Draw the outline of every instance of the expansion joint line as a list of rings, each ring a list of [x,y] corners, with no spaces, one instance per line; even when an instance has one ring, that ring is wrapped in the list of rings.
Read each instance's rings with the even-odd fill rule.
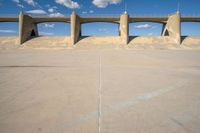
[[[99,57],[99,82],[98,95],[98,133],[101,133],[101,124],[102,126],[101,119],[101,114],[102,116],[101,111],[101,92],[102,94],[101,89],[101,75],[102,77],[101,72],[101,66],[102,68],[101,63],[101,54]]]

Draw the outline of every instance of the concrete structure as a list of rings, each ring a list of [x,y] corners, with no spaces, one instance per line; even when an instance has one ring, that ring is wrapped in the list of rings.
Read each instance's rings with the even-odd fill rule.
[[[15,50],[0,50],[0,133],[199,133],[200,129],[200,113],[199,109],[200,105],[200,81],[199,83],[200,75],[200,51],[198,50],[134,50],[78,50],[44,50],[19,49]],[[101,121],[100,125],[98,122],[99,118]],[[101,95],[101,103],[99,98]]]
[[[61,22],[70,23],[71,27],[70,44],[73,45],[80,41],[81,35],[81,24],[87,23],[98,22],[105,22],[114,23],[119,25],[119,36],[118,36],[121,40],[121,44],[127,44],[131,42],[134,43],[150,43],[148,42],[157,43],[168,43],[181,44],[181,28],[180,23],[183,22],[200,22],[200,17],[182,17],[180,13],[178,11],[174,14],[168,16],[158,17],[151,17],[131,16],[126,12],[120,16],[112,17],[82,17],[77,14],[73,12],[70,17],[33,17],[22,12],[21,12],[19,16],[20,17],[0,17],[0,22],[19,22],[19,43],[22,44],[27,41],[31,39],[32,37],[36,37],[40,35],[38,35],[37,25],[38,23],[53,22]],[[153,37],[143,37],[143,36],[135,38],[129,37],[129,25],[130,23],[134,23],[136,22],[152,22],[161,23],[163,24],[162,35],[163,36]]]

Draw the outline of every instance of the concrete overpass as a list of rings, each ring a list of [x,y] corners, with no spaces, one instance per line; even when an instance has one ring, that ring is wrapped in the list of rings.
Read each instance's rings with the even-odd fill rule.
[[[183,22],[200,22],[200,17],[193,17],[189,16],[185,17],[182,17],[178,11],[174,14],[167,16],[156,16],[152,17],[148,16],[129,16],[127,12],[126,12],[120,16],[113,16],[109,17],[103,16],[94,16],[82,17],[77,14],[74,11],[70,16],[56,17],[43,17],[37,16],[39,17],[33,17],[22,12],[21,12],[19,16],[7,17],[8,16],[2,17],[4,16],[0,17],[0,22],[19,22],[19,43],[22,44],[28,40],[33,36],[39,36],[38,33],[37,24],[39,23],[52,22],[61,22],[70,23],[71,27],[71,43],[72,45],[76,44],[79,40],[81,36],[81,24],[87,23],[98,22],[104,22],[115,23],[119,25],[119,36],[121,39],[121,43],[124,44],[128,44],[129,42],[129,23],[142,22],[151,22],[162,23],[163,25],[162,36],[167,36],[177,44],[181,44],[181,28],[180,23]]]

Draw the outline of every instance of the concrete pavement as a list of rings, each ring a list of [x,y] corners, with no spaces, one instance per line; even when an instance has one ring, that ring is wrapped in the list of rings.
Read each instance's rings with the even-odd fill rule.
[[[199,88],[200,84],[199,80],[200,76],[200,52],[197,50],[127,50],[39,50],[25,49],[21,50],[0,50],[0,132],[4,133],[97,133],[99,132],[104,133],[167,133],[199,133],[200,129],[200,92]]]

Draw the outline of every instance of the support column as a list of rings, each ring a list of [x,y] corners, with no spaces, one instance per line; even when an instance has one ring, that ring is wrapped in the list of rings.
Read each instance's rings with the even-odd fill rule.
[[[31,37],[38,36],[38,31],[37,26],[34,22],[33,18],[31,16],[27,15],[26,15],[22,12],[20,12],[19,19],[19,43],[22,44],[30,39]]]
[[[70,19],[71,27],[71,41],[72,45],[73,45],[78,42],[79,38],[80,40],[81,32],[81,25],[80,18],[74,11],[71,15],[71,21]]]
[[[122,40],[123,45],[124,44],[128,44],[129,40],[129,16],[127,12],[126,12],[120,16],[120,30],[119,28],[120,32],[120,36]]]
[[[180,23],[180,14],[178,11],[176,14],[169,16],[167,23],[163,32],[162,35],[163,36],[167,35],[171,37],[175,42],[175,43],[180,44],[181,42],[181,30],[180,26],[181,28]]]

